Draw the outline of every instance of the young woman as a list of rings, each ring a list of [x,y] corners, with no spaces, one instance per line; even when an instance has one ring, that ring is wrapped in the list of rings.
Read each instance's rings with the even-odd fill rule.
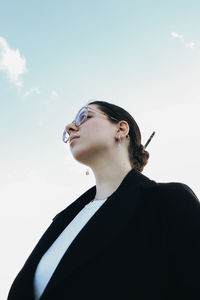
[[[150,154],[145,149],[153,135],[143,147],[141,143],[141,136],[139,128],[132,116],[122,108],[111,103],[100,101],[94,101],[81,108],[73,122],[67,125],[63,137],[65,142],[69,141],[72,154],[77,161],[91,168],[94,173],[96,184],[88,190],[69,206],[57,215],[32,252],[14,282],[9,293],[8,300],[64,300],[95,299],[176,300],[180,299],[195,300],[200,299],[200,290],[199,286],[200,278],[200,202],[190,188],[182,183],[158,183],[141,174]]]

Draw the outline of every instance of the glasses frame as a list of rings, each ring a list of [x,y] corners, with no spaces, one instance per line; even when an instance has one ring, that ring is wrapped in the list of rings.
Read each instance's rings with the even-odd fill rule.
[[[89,110],[90,111],[95,111],[99,113],[105,115],[103,116],[108,116],[108,117],[117,121],[119,121],[119,120],[113,117],[109,116],[105,113],[94,108],[86,105],[87,106],[82,107],[77,114],[75,118],[72,122],[73,123],[74,123],[76,127],[79,127],[87,118]],[[62,138],[64,143],[67,143],[69,139],[69,138],[70,137],[66,138],[67,132],[65,129],[63,133],[63,138]],[[84,112],[84,116],[83,120],[80,123],[79,125],[78,120],[79,119],[80,113],[82,113],[84,110],[85,114]]]

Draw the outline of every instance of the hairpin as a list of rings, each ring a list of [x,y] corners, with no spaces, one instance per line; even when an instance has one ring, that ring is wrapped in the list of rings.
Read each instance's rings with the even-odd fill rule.
[[[147,142],[146,143],[144,147],[144,150],[150,142],[154,135],[155,135],[155,130],[151,135]]]

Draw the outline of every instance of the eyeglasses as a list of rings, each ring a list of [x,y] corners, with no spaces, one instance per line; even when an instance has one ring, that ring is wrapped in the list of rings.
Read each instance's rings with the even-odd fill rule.
[[[84,107],[80,109],[75,118],[72,122],[73,123],[74,123],[76,127],[78,127],[86,120],[88,116],[88,112],[91,111],[95,111],[105,116],[107,116],[108,115],[103,112],[98,110],[97,110],[92,107],[86,105],[85,107],[84,105]],[[68,142],[69,138],[68,136],[67,138],[67,134],[68,134],[66,130],[64,130],[63,135],[63,142],[66,143]],[[117,121],[118,121],[117,119],[109,116],[111,118]]]

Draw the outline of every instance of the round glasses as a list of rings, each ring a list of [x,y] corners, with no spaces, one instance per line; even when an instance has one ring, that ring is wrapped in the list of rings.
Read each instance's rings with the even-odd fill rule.
[[[84,106],[84,107],[80,109],[80,110],[77,114],[75,118],[72,122],[73,123],[78,127],[87,119],[88,113],[91,109],[91,111],[95,111],[104,115],[107,116],[105,113],[95,109],[92,107],[88,106]],[[68,134],[66,130],[65,129],[63,133],[63,137],[62,139],[64,143],[67,143],[69,139]],[[110,117],[111,118],[117,121],[119,121],[116,118]]]

